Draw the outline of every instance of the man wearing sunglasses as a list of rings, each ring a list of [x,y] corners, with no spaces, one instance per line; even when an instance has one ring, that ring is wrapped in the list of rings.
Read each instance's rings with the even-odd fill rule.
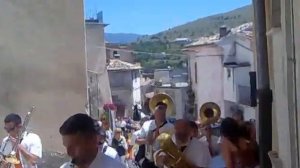
[[[37,162],[42,156],[42,147],[41,140],[39,136],[33,133],[25,132],[22,139],[21,144],[17,144],[16,145],[19,132],[22,130],[22,121],[20,116],[16,114],[12,113],[12,114],[7,115],[4,120],[4,124],[5,124],[4,128],[8,134],[8,136],[3,139],[0,150],[1,153],[6,156],[10,154],[12,151],[14,146],[17,145],[17,153],[16,155],[19,160],[21,165],[15,165],[15,167],[23,166],[21,167],[24,168],[37,168]],[[9,164],[4,161],[2,161],[2,165],[0,165],[0,168],[4,167],[8,165]]]

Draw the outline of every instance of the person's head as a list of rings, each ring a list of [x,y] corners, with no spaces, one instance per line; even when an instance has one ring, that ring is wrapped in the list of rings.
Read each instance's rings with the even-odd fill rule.
[[[15,137],[17,136],[19,132],[22,127],[22,122],[21,118],[18,114],[12,113],[8,115],[7,115],[4,120],[4,128],[10,136]]]
[[[69,156],[73,159],[76,165],[83,165],[87,164],[92,161],[95,154],[97,154],[98,146],[98,140],[97,131],[95,128],[95,123],[93,119],[87,115],[85,114],[75,114],[67,119],[61,126],[59,130],[59,131],[62,136],[63,144],[65,147]]]
[[[106,141],[106,133],[104,129],[104,128],[99,125],[99,121],[95,120],[94,121],[95,129],[96,129],[98,136],[98,144],[101,145]]]
[[[236,120],[232,118],[228,118],[230,117],[226,118],[222,121],[220,131],[221,135],[225,137],[226,138],[228,138],[231,142],[236,143],[239,137],[240,139],[241,135],[241,131],[240,126]]]
[[[166,120],[166,116],[167,104],[166,104],[162,102],[158,102],[156,105],[154,113],[154,116],[155,120],[160,121],[158,122],[162,122]]]
[[[191,129],[192,135],[194,137],[198,137],[199,136],[199,132],[198,125],[197,126],[196,122],[192,121],[189,121],[189,125]]]
[[[120,128],[116,128],[114,132],[114,138],[118,140],[120,139],[122,133],[122,129]]]
[[[242,110],[238,109],[237,111],[233,112],[232,117],[234,119],[238,122],[240,123],[240,122],[244,121],[244,114]]]
[[[181,143],[179,144],[184,144],[188,142],[191,137],[192,134],[191,133],[190,124],[189,126],[189,121],[184,119],[180,119],[175,122],[175,132],[176,142]]]
[[[249,121],[247,121],[240,125],[241,129],[242,136],[246,139],[250,140],[254,139],[255,141],[255,136],[256,136],[255,134],[256,130],[254,124]]]
[[[110,129],[110,124],[108,118],[107,118],[103,115],[104,116],[100,117],[100,120],[102,124],[102,127],[106,130]]]

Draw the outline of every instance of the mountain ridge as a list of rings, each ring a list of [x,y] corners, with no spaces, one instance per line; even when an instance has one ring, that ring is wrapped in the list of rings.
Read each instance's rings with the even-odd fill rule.
[[[153,39],[169,40],[173,40],[177,38],[189,38],[193,39],[198,38],[204,36],[209,36],[217,33],[220,27],[226,25],[229,29],[251,21],[253,20],[253,5],[248,5],[230,11],[218,14],[208,16],[191,21],[181,25],[176,26],[167,30],[157,33],[153,35],[145,35],[137,40],[147,41]]]
[[[138,38],[142,36],[142,35],[131,33],[105,33],[105,40],[110,43],[119,43],[123,44],[130,43],[137,41]]]

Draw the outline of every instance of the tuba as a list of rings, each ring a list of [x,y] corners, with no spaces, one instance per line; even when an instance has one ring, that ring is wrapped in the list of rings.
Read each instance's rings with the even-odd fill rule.
[[[216,103],[212,102],[208,102],[204,104],[203,104],[200,109],[199,113],[200,119],[200,124],[203,126],[205,126],[216,123],[220,118],[221,114],[221,112],[220,108]]]
[[[153,114],[155,110],[155,108],[158,102],[162,102],[166,104],[167,106],[166,114],[167,116],[174,115],[174,103],[172,99],[168,94],[164,93],[159,93],[155,95],[150,99],[149,104],[149,108]]]
[[[31,118],[31,116],[35,109],[35,106],[32,106],[31,110],[26,114],[22,127],[20,131],[17,136],[16,144],[13,146],[12,151],[10,154],[4,157],[5,161],[10,164],[9,168],[10,167],[13,165],[19,165],[21,164],[19,158],[17,158],[17,146],[22,142],[25,131],[26,133],[27,127]]]
[[[172,159],[168,160],[165,166],[169,168],[191,168],[193,167],[186,159],[182,152],[180,151],[172,140],[171,135],[166,133],[161,133],[157,138],[157,140],[159,144],[159,148],[171,158]]]

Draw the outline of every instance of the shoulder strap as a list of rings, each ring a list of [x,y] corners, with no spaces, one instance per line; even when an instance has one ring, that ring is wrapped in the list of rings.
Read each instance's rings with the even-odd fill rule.
[[[158,127],[157,127],[153,130],[151,131],[153,132],[157,131],[156,130],[161,128],[168,123],[166,120],[163,124]]]

